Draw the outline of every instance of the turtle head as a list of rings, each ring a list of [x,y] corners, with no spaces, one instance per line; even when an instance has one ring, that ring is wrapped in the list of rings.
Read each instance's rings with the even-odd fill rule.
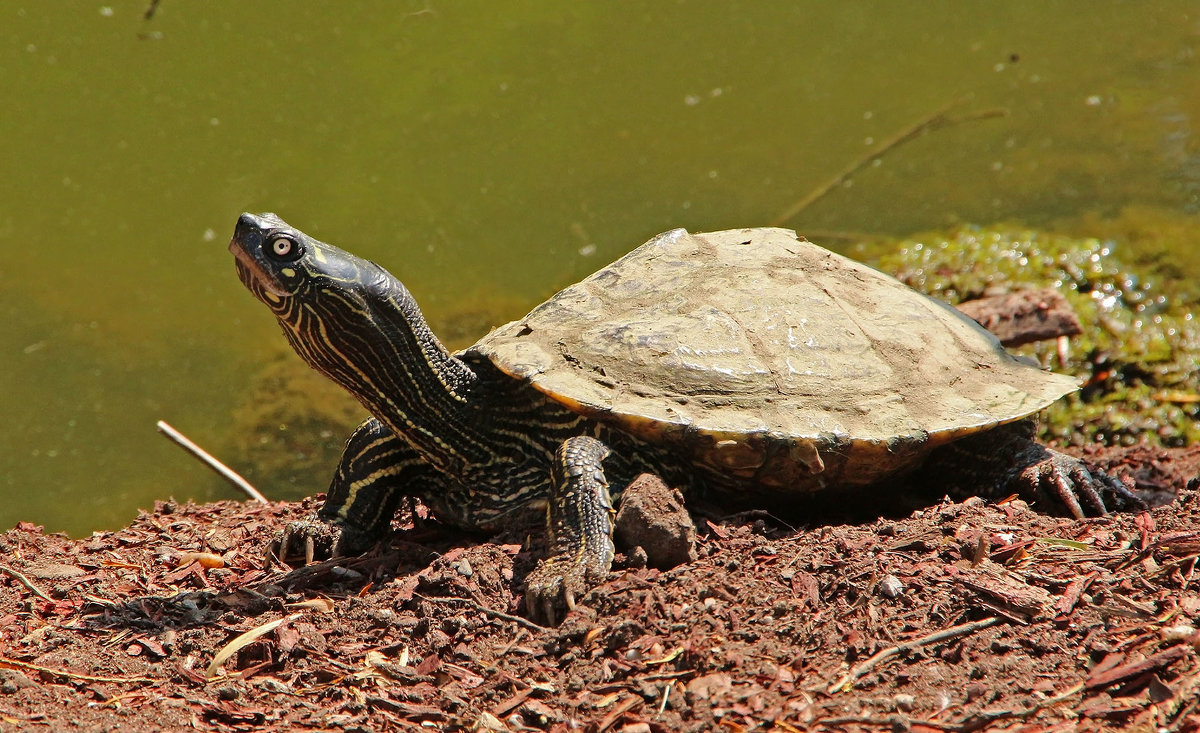
[[[396,281],[379,266],[314,238],[291,226],[273,213],[256,214],[244,213],[239,218],[229,248],[234,257],[239,278],[248,289],[283,321],[289,321],[301,304],[317,305],[320,300],[352,307],[365,305],[374,291]]]
[[[389,343],[413,337],[421,346],[426,362],[442,362],[449,355],[429,330],[414,300],[403,284],[380,266],[302,233],[271,212],[257,215],[245,213],[240,216],[229,246],[241,281],[274,314],[294,348],[316,369],[329,375],[346,371],[344,367],[352,361],[356,371],[376,369],[376,362],[388,361],[362,351],[362,343]],[[319,344],[328,348],[313,348]]]
[[[229,248],[234,257],[239,277],[256,297],[273,307],[286,300],[308,297],[312,290],[332,283],[341,283],[343,287],[355,287],[370,279],[377,266],[309,236],[289,225],[273,213],[255,214],[245,213],[239,217]]]
[[[271,213],[258,214],[241,214],[229,247],[242,283],[272,311],[293,349],[314,368],[352,393],[377,417],[393,428],[446,420],[463,401],[453,390],[466,389],[475,379],[469,368],[450,354],[429,329],[415,301],[402,283],[376,264],[308,236]],[[407,414],[397,408],[397,394],[421,395],[416,402],[427,407],[421,414]],[[422,447],[428,456],[443,455],[439,460],[448,461],[440,439]],[[444,435],[449,429],[442,426],[427,429],[428,435]]]

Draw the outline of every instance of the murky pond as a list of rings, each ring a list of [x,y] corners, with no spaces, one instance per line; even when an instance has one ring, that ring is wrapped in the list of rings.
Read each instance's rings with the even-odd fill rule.
[[[157,498],[233,498],[234,492],[155,433],[154,422],[164,418],[204,445],[236,457],[269,438],[244,427],[272,401],[354,418],[354,407],[330,407],[303,383],[268,374],[281,360],[282,340],[268,314],[238,283],[225,245],[241,210],[273,210],[310,233],[380,262],[406,281],[434,322],[465,340],[668,228],[713,229],[771,223],[861,160],[866,164],[787,222],[803,232],[901,234],[962,221],[1064,226],[1138,206],[1185,217],[1200,209],[1200,148],[1193,128],[1200,119],[1200,11],[1193,2],[929,3],[920,4],[679,2],[666,4],[436,2],[202,3],[162,0],[147,21],[147,0],[87,3],[0,2],[0,337],[0,527],[25,519],[77,534],[119,525]],[[261,490],[278,497],[324,490],[327,470]],[[1187,277],[1200,274],[1192,241],[1171,254]],[[298,443],[287,450],[312,451],[313,435],[288,424]],[[316,433],[334,455],[344,435]],[[917,129],[924,133],[893,148],[888,144]]]

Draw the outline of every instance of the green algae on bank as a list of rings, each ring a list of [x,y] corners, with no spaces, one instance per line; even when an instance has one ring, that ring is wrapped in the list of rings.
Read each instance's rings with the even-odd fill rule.
[[[1133,262],[1122,257],[1120,244],[1111,240],[1083,238],[1013,227],[982,228],[965,226],[951,231],[915,236],[886,247],[891,251],[871,259],[872,264],[917,289],[955,304],[990,293],[1032,288],[1052,287],[1061,290],[1080,317],[1084,332],[1072,338],[1063,360],[1054,343],[1033,344],[1016,350],[1038,359],[1041,364],[1079,377],[1084,385],[1079,393],[1052,406],[1043,415],[1043,438],[1076,444],[1098,441],[1113,444],[1132,444],[1142,440],[1169,445],[1186,445],[1200,439],[1200,398],[1194,378],[1200,354],[1200,327],[1193,315],[1199,302],[1186,281],[1171,277],[1152,261]],[[871,244],[871,251],[880,252],[880,244]]]

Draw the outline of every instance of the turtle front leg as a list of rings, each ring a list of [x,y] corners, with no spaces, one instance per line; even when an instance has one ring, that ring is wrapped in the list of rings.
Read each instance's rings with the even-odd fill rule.
[[[610,568],[615,552],[612,537],[614,510],[601,461],[611,453],[605,444],[595,438],[581,436],[568,439],[557,449],[552,469],[552,485],[547,514],[547,530],[550,554],[527,576],[525,597],[528,615],[537,621],[553,626],[590,587],[602,581]]]
[[[326,500],[313,519],[291,522],[271,544],[271,553],[284,560],[293,555],[303,555],[306,564],[317,558],[355,555],[364,552],[390,533],[392,519],[401,497],[415,493],[429,467],[409,446],[375,418],[369,418],[358,426],[347,442],[329,488]]]

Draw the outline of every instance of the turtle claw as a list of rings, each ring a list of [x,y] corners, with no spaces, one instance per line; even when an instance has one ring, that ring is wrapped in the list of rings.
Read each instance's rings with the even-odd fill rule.
[[[1023,469],[1020,474],[1020,481],[1035,497],[1063,507],[1076,519],[1092,516],[1104,516],[1114,509],[1119,511],[1144,508],[1146,504],[1125,483],[1098,470],[1090,471],[1082,460],[1054,451],[1046,450],[1050,454],[1042,460]]]
[[[526,577],[525,603],[528,615],[534,622],[547,626],[556,626],[565,616],[576,608],[578,599],[606,576],[607,570],[594,563],[559,556],[541,561],[538,566]]]
[[[341,533],[340,528],[316,518],[309,520],[291,521],[269,545],[269,554],[285,563],[291,558],[302,553],[306,565],[311,563],[316,559],[325,559],[331,557],[339,543]]]

